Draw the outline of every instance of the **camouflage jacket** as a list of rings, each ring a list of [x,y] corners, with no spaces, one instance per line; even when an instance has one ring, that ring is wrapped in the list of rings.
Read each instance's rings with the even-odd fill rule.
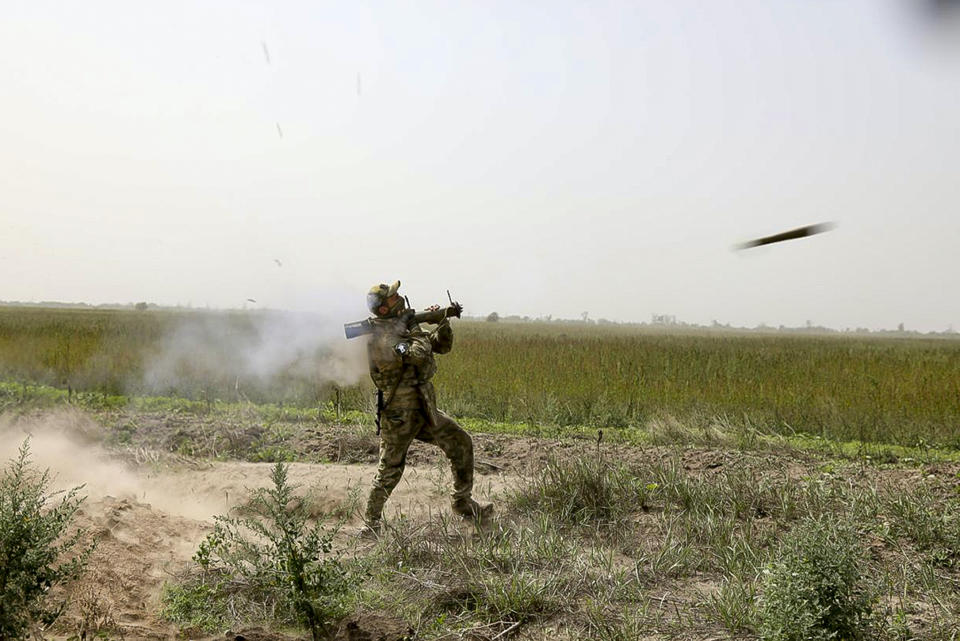
[[[384,397],[384,409],[406,410],[419,408],[425,410],[431,419],[436,409],[435,392],[430,381],[437,369],[434,354],[446,354],[452,349],[453,339],[452,328],[447,320],[442,321],[434,331],[428,333],[415,323],[408,327],[399,319],[384,319],[374,318],[370,320],[374,330],[368,344],[368,356],[371,378]],[[400,354],[397,348],[401,343],[405,344],[404,354]]]

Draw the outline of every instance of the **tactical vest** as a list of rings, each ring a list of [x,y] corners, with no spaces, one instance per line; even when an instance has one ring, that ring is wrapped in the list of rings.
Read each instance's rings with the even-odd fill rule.
[[[392,319],[371,319],[374,331],[367,345],[370,374],[375,385],[384,395],[386,406],[397,409],[414,409],[422,406],[423,396],[417,389],[430,387],[429,394],[432,397],[432,385],[427,385],[437,370],[429,335],[422,331],[415,325],[409,329],[402,326]],[[405,358],[396,352],[396,347],[400,342],[408,343],[409,349]]]

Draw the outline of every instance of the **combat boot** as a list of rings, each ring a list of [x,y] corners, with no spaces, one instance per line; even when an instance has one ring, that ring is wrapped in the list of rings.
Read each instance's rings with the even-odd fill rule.
[[[492,504],[481,504],[470,498],[454,500],[452,508],[455,513],[466,519],[481,521],[490,517],[495,509]]]
[[[378,539],[383,531],[382,516],[382,501],[376,501],[371,494],[371,499],[368,503],[366,511],[363,519],[364,523],[359,532],[360,537],[366,539]]]
[[[381,535],[383,527],[382,520],[383,506],[387,499],[388,493],[375,486],[370,493],[363,519],[364,523],[360,530],[360,536],[363,538],[369,538],[376,539]]]
[[[382,533],[383,529],[382,521],[378,519],[378,520],[365,522],[358,532],[359,537],[363,539],[370,539],[374,540],[379,539]]]

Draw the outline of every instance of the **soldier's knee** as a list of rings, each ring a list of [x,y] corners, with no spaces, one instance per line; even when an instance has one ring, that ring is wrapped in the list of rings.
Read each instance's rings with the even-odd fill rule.
[[[456,437],[457,442],[459,446],[463,450],[468,451],[472,453],[473,449],[473,442],[471,437],[465,430],[460,430]]]
[[[409,445],[408,441],[403,443],[391,444],[382,443],[380,451],[380,467],[404,467]]]
[[[398,484],[402,477],[403,468],[389,468],[391,469],[382,470],[377,476],[374,482],[374,487],[379,487],[388,492],[392,491]]]
[[[394,458],[382,458],[378,467],[377,476],[375,482],[391,488],[397,484],[402,476],[405,468],[405,452],[401,456]]]
[[[459,430],[463,429],[461,425],[451,416],[443,412],[438,410],[437,413],[438,423],[444,425],[448,429]]]

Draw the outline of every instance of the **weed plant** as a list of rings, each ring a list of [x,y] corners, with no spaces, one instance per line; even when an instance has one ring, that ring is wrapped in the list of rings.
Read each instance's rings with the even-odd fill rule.
[[[382,541],[373,568],[377,587],[366,595],[374,607],[397,607],[389,601],[399,596],[421,631],[435,621],[459,621],[464,626],[506,626],[544,619],[556,614],[581,593],[587,564],[571,538],[561,532],[545,515],[535,520],[513,527],[478,532],[473,536],[465,535],[449,518],[441,518],[426,526],[417,527],[402,519],[392,523]]]
[[[20,446],[18,457],[9,463],[0,479],[0,639],[21,639],[52,625],[62,612],[66,604],[65,598],[55,603],[50,589],[62,587],[80,576],[94,547],[93,543],[83,543],[86,531],[71,527],[73,518],[85,498],[78,496],[79,487],[65,492],[50,492],[51,477],[47,469],[41,472],[32,468],[29,459],[29,439]]]
[[[655,484],[646,483],[620,462],[606,462],[600,457],[586,457],[581,459],[568,460],[550,459],[526,484],[511,495],[510,500],[520,510],[529,510],[544,514],[560,524],[610,529],[622,524],[625,519],[646,507],[647,493],[655,489]]]
[[[953,497],[944,500],[932,491],[928,486],[922,484],[915,487],[886,492],[883,496],[883,509],[891,522],[897,525],[884,532],[888,538],[895,541],[902,537],[906,539],[920,552],[925,554],[939,565],[952,568],[960,565],[960,499]]]
[[[271,478],[273,487],[256,490],[244,510],[250,515],[243,518],[217,517],[214,531],[202,542],[194,558],[200,572],[188,578],[180,585],[168,586],[164,594],[163,616],[186,627],[210,630],[225,623],[251,621],[272,621],[284,624],[298,623],[310,631],[314,641],[318,641],[344,612],[349,583],[345,567],[332,551],[333,532],[327,531],[319,521],[309,525],[306,504],[294,494],[295,487],[287,481],[288,467],[279,462],[274,465]]]
[[[826,641],[832,639],[869,639],[872,610],[875,596],[869,587],[865,557],[857,532],[849,526],[825,518],[805,520],[785,537],[776,558],[765,567],[758,617],[758,627],[762,638],[771,641]]]

